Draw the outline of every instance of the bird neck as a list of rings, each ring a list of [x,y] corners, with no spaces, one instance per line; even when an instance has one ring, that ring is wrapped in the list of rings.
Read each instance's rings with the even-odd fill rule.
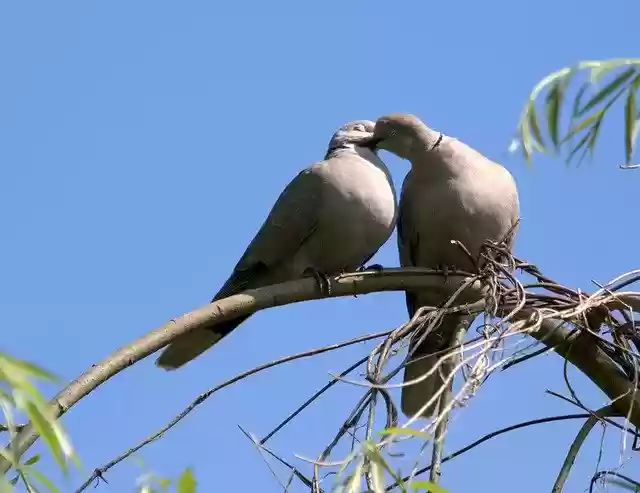
[[[442,141],[444,134],[438,131],[432,129],[424,125],[418,132],[418,136],[414,141],[416,144],[412,146],[411,150],[412,158],[436,151]]]
[[[370,150],[361,146],[357,146],[353,143],[343,141],[334,143],[329,147],[325,156],[325,159],[329,159],[335,157],[339,155],[348,154],[360,154],[364,150]]]
[[[383,172],[390,181],[391,179],[390,171],[375,151],[367,147],[355,145],[356,144],[349,143],[339,146],[341,147],[330,148],[327,153],[324,159],[326,160],[338,157],[347,156],[356,156],[368,162]]]
[[[454,153],[451,144],[458,141],[442,134],[434,139],[431,139],[432,144],[429,144],[422,149],[416,149],[410,159],[411,163],[412,173],[417,178],[421,180],[426,180],[430,182],[448,180],[464,173],[468,167],[465,160],[455,159],[453,155]]]

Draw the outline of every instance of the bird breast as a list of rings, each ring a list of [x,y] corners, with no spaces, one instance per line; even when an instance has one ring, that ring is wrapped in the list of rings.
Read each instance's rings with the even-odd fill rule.
[[[322,266],[325,271],[352,270],[360,266],[385,243],[394,229],[397,213],[395,190],[387,169],[381,161],[374,163],[355,154],[346,161],[343,155],[338,159],[328,161],[321,172],[328,185],[324,192],[322,210],[318,216],[317,229],[324,233],[310,238],[310,244],[306,245],[305,253],[313,264]],[[335,241],[323,241],[328,237]]]

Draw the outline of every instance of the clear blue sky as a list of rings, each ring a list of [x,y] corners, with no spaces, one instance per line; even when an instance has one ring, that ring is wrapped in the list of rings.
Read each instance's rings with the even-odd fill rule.
[[[414,112],[435,128],[462,139],[511,169],[520,186],[522,221],[516,252],[565,284],[592,290],[591,278],[602,282],[637,266],[637,232],[631,228],[640,174],[616,169],[623,151],[620,121],[606,127],[594,162],[568,170],[560,160],[538,158],[532,169],[506,151],[523,102],[534,83],[549,72],[580,59],[631,56],[628,46],[637,46],[638,3],[618,0],[605,9],[599,1],[369,2],[174,2],[158,1],[4,2],[0,9],[0,209],[2,213],[0,300],[3,330],[2,349],[45,365],[67,381],[111,352],[174,316],[206,303],[223,282],[285,184],[303,167],[322,157],[332,132],[345,122],[400,111]],[[348,299],[322,301],[262,312],[198,361],[170,375],[154,367],[153,356],[121,374],[79,404],[63,419],[89,472],[161,427],[202,391],[250,367],[287,354],[395,326],[407,316],[401,292]],[[368,351],[370,343],[261,373],[215,395],[166,437],[139,453],[146,466],[162,474],[177,475],[186,466],[194,467],[202,492],[248,491],[247,480],[253,477],[264,493],[282,491],[236,424],[262,436],[335,373]],[[491,441],[443,467],[443,484],[455,493],[489,489],[495,493],[548,491],[580,422],[567,422],[523,430]],[[457,412],[446,448],[451,451],[493,429],[527,419],[577,410],[543,393],[545,387],[564,392],[560,358],[550,354],[490,379],[467,409]],[[329,394],[274,439],[271,445],[291,461],[294,453],[314,457],[332,436],[360,390],[345,386]],[[595,469],[601,431],[595,431],[578,459],[566,491],[583,491]],[[130,460],[110,471],[98,491],[131,491],[141,466]],[[571,367],[572,378],[588,404],[599,408],[606,399]],[[397,265],[395,234],[374,259],[382,264]],[[616,466],[619,453],[618,434],[611,431],[603,466]],[[398,187],[408,164],[384,153]],[[86,477],[77,473],[61,490],[70,491]],[[640,474],[631,462],[624,471]],[[58,478],[53,465],[44,469]]]

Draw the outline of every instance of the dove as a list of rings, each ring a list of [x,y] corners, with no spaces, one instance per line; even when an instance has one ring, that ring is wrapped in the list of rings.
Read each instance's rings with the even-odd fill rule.
[[[359,120],[345,124],[333,134],[324,159],[301,171],[286,187],[276,201],[266,219],[240,259],[229,277],[212,301],[218,300],[251,289],[301,278],[310,273],[326,276],[355,270],[363,266],[389,238],[395,227],[397,215],[397,201],[395,188],[389,170],[370,146],[373,135],[374,123],[367,120]],[[242,316],[208,328],[195,329],[178,337],[167,346],[156,361],[158,366],[167,370],[174,370],[194,359],[229,334],[249,316]]]
[[[461,141],[430,128],[414,115],[403,113],[395,113],[378,118],[374,131],[374,145],[379,149],[384,149],[411,163],[411,167],[402,185],[398,219],[398,247],[401,266],[410,266],[439,269],[452,267],[472,272],[477,269],[467,254],[451,241],[456,240],[462,243],[474,259],[478,258],[482,245],[486,240],[501,241],[507,236],[508,247],[512,249],[519,216],[519,199],[515,181],[508,170]],[[445,316],[441,324],[416,347],[420,334],[415,335],[410,344],[410,351],[414,351],[405,368],[401,402],[404,415],[428,418],[436,413],[438,400],[428,403],[444,385],[447,377],[456,366],[456,359],[452,358],[428,377],[411,385],[410,382],[418,380],[435,366],[444,353],[432,354],[455,345],[454,337],[460,328],[467,329],[475,317],[464,314],[450,314]],[[447,283],[445,275],[441,289],[406,293],[406,304],[410,317],[422,306],[439,306],[448,300],[457,287]]]

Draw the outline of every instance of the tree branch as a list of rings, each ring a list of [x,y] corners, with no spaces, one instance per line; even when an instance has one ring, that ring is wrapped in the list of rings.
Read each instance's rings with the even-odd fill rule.
[[[92,366],[71,383],[50,401],[53,415],[59,417],[66,413],[71,407],[98,387],[123,370],[165,346],[181,335],[195,329],[208,327],[224,321],[272,307],[328,297],[320,291],[316,279],[305,278],[298,280],[251,290],[211,303],[173,319],[112,353],[99,363]],[[441,287],[442,272],[432,269],[410,268],[385,268],[383,272],[376,270],[342,275],[329,280],[331,297],[340,297],[384,291],[395,291],[408,289],[435,290]],[[16,452],[18,460],[39,437],[30,422],[16,436],[13,442],[6,449],[9,454]],[[462,282],[473,274],[460,271],[448,275],[449,282]],[[473,287],[469,299],[477,299],[481,294],[481,287],[478,281]],[[5,474],[12,465],[0,456],[0,473]]]
[[[315,279],[306,278],[252,290],[211,303],[176,318],[116,351],[101,362],[91,367],[50,401],[55,418],[61,416],[79,401],[116,374],[166,345],[188,331],[206,327],[267,308],[327,297],[320,290]],[[640,307],[640,295],[636,293],[618,293],[590,299],[589,307],[556,310],[552,308],[538,309],[541,302],[531,294],[535,307],[524,307],[525,299],[498,307],[502,313],[511,312],[506,316],[513,323],[523,322],[532,336],[547,345],[555,346],[555,351],[567,359],[585,374],[612,399],[614,408],[640,428],[640,401],[636,397],[633,384],[610,357],[598,346],[598,339],[585,332],[568,330],[558,326],[569,321],[579,324],[583,313],[592,306],[600,306],[618,310],[630,304],[634,310]],[[331,297],[338,297],[384,291],[422,290],[438,292],[442,289],[442,272],[430,269],[410,268],[385,268],[382,272],[378,270],[342,275],[329,280]],[[17,434],[14,441],[6,450],[11,455],[15,450],[19,458],[36,440],[38,436],[30,423]],[[473,302],[472,309],[475,314],[485,308],[484,301],[475,301],[484,297],[483,283],[477,281],[457,298],[457,304]],[[464,283],[473,274],[457,271],[448,274],[449,285]],[[11,463],[0,457],[1,472],[6,473]],[[557,313],[564,319],[551,319]],[[582,296],[574,305],[581,304]]]
[[[601,417],[606,417],[613,411],[612,406],[605,406],[597,411],[588,418],[582,426],[571,445],[563,464],[552,489],[552,493],[560,493],[562,490],[581,447],[592,429],[601,419]]]
[[[636,427],[640,427],[640,400],[633,388],[633,384],[606,353],[598,347],[591,335],[576,331],[571,331],[561,326],[566,322],[555,319],[548,319],[543,322],[538,330],[530,335],[549,346],[556,346],[555,351],[575,366],[599,387],[612,401],[612,405],[622,416],[626,416]]]
[[[257,366],[241,373],[225,381],[202,393],[166,425],[103,466],[96,468],[90,477],[77,489],[76,493],[84,491],[94,480],[102,478],[108,470],[129,457],[148,444],[157,440],[215,393],[243,379],[267,369],[295,360],[313,356],[384,336],[390,332],[386,331],[359,337],[340,343],[322,347],[283,357]],[[262,446],[266,440],[258,441],[258,445]]]

